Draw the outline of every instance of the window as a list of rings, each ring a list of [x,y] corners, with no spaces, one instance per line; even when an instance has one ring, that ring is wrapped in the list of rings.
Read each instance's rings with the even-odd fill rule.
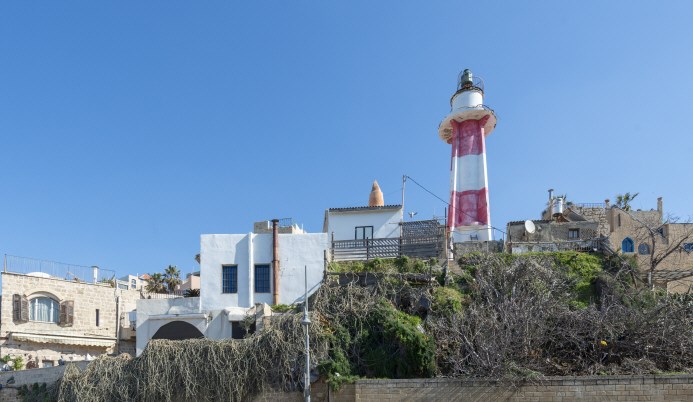
[[[96,326],[99,327],[100,325],[100,310],[98,309],[96,309]]]
[[[579,233],[579,229],[569,229],[568,234],[568,238],[571,239],[579,239],[580,237]]]
[[[623,239],[621,248],[623,253],[630,253],[634,252],[634,244],[633,240],[628,237],[627,237]]]
[[[621,225],[621,215],[619,214],[617,215],[617,219],[618,227],[622,226]]]
[[[223,265],[222,268],[222,293],[237,293],[237,265]]]
[[[646,255],[650,254],[650,249],[648,244],[642,243],[638,246],[638,253],[642,255]]]
[[[260,265],[255,265],[255,293],[270,293],[270,265],[266,264]]]
[[[29,319],[31,321],[37,321],[59,323],[59,303],[56,301],[48,297],[38,297],[30,300]]]
[[[693,252],[693,243],[684,243],[683,246],[682,246],[685,251],[689,252]]]
[[[137,285],[137,283],[136,279],[132,279],[131,282],[131,289],[136,289]]]
[[[355,240],[372,239],[373,237],[373,226],[357,226],[359,227],[355,227]]]

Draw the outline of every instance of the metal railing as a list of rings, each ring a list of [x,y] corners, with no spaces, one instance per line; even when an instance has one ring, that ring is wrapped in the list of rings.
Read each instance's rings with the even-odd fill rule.
[[[32,258],[4,254],[3,271],[6,272],[55,278],[60,279],[90,283],[108,282],[115,279],[115,271],[94,266],[86,266]]]
[[[365,239],[349,240],[333,240],[331,244],[331,257],[333,261],[364,260],[370,260],[376,258],[396,258],[401,256],[405,256],[421,258],[437,258],[441,255],[444,245],[442,236],[419,236],[417,237],[408,237]]]
[[[278,226],[281,227],[291,227],[295,225],[293,218],[281,218],[279,219],[278,220]]]
[[[175,290],[171,292],[167,293],[154,293],[148,292],[144,289],[140,291],[142,299],[164,299],[181,298],[185,297],[184,294],[185,290]]]
[[[549,241],[527,242],[519,242],[515,241],[507,243],[509,250],[514,254],[518,254],[530,252],[572,251],[585,252],[600,252],[604,251],[604,240],[600,238],[595,238],[593,239],[566,241]]]
[[[572,206],[580,208],[605,208],[607,204],[603,203],[572,203],[574,204],[568,206]]]

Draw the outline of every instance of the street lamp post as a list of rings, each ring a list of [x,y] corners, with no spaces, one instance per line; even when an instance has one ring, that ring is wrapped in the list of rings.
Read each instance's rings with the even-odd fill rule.
[[[310,402],[310,351],[309,347],[310,343],[309,338],[309,326],[311,322],[308,313],[308,299],[307,276],[307,266],[304,266],[305,289],[304,304],[304,314],[301,323],[304,329],[305,335],[305,359],[304,382],[304,396],[306,402]]]

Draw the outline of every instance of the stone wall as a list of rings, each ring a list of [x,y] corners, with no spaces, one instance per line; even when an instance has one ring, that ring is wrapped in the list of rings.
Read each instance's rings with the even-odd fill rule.
[[[345,386],[338,392],[329,391],[323,383],[314,384],[311,390],[311,400],[340,402],[355,401],[539,401],[684,401],[693,400],[693,375],[651,376],[602,376],[580,377],[550,377],[526,383],[510,383],[482,380],[465,380],[441,378],[396,380],[360,380]],[[297,402],[302,400],[302,394],[298,392],[289,393],[272,392],[264,393],[253,400],[257,402]]]
[[[657,228],[661,223],[662,215],[661,211],[634,211],[626,212],[616,208],[611,208],[608,213],[611,224],[611,234],[609,239],[614,250],[622,252],[623,240],[627,237],[634,241],[634,252],[622,254],[635,257],[642,277],[646,277],[650,263],[650,257],[651,239],[648,231],[641,222],[653,228]],[[684,277],[686,272],[693,274],[693,252],[687,252],[682,249],[678,249],[672,253],[659,263],[655,275],[655,282],[660,286],[665,287],[671,292],[686,293],[693,284],[693,276]],[[662,225],[663,235],[657,237],[655,255],[659,254],[691,232],[693,224],[675,223]],[[642,244],[646,247],[644,255],[640,253]],[[671,278],[670,274],[676,276],[676,280],[666,279]],[[684,241],[693,243],[693,239]],[[672,271],[669,275],[666,271]]]
[[[504,245],[503,240],[492,240],[488,241],[476,241],[456,243],[453,244],[454,256],[455,260],[459,259],[462,254],[473,252],[482,252],[499,253],[503,251]]]
[[[61,378],[67,366],[57,366],[55,367],[5,372],[0,372],[0,383],[3,387],[0,391],[0,402],[10,402],[21,401],[17,394],[17,389],[23,385],[29,386],[35,383],[43,383],[50,384],[54,383]],[[74,362],[80,370],[84,370],[89,362]],[[9,379],[13,379],[14,384],[6,384]]]
[[[513,383],[484,380],[467,380],[443,378],[393,380],[359,380],[352,384],[345,385],[337,392],[329,390],[325,383],[315,383],[311,388],[311,400],[315,402],[327,401],[336,402],[381,401],[505,401],[515,402],[528,401],[681,401],[693,400],[693,375],[649,375],[647,376],[596,376],[574,377],[547,377],[540,380]],[[15,387],[45,382],[50,384],[60,378],[66,366],[59,367],[0,373],[0,383],[5,384],[10,377],[15,377]],[[287,392],[273,391],[264,393],[255,398],[253,402],[299,402],[303,400],[303,392]],[[0,392],[0,402],[18,400],[13,389],[3,388]],[[86,366],[87,362],[82,362],[79,367],[82,371]]]
[[[583,206],[578,204],[569,207],[571,210],[585,218],[586,220],[597,223],[597,235],[602,236],[609,236],[610,231],[610,227],[609,222],[607,215],[607,209],[603,206],[596,207],[588,206]]]

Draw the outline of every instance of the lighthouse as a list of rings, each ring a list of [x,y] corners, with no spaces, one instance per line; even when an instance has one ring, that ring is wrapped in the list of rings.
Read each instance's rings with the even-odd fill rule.
[[[447,226],[454,242],[477,241],[492,240],[489,206],[489,199],[485,139],[495,128],[497,120],[493,110],[483,103],[484,89],[483,81],[478,77],[474,77],[470,69],[466,69],[459,75],[457,89],[450,101],[451,111],[441,122],[438,129],[440,138],[452,146],[450,177],[450,202],[447,220]]]

